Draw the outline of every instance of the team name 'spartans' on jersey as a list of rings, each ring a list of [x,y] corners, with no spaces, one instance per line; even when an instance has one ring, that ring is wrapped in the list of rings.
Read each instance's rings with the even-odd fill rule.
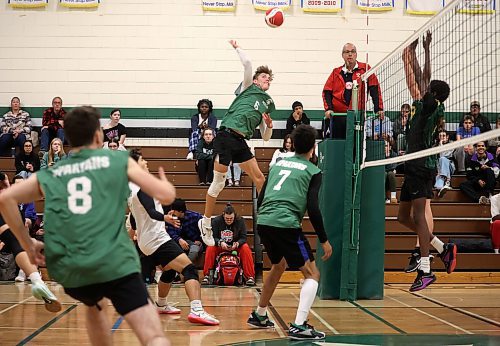
[[[85,172],[90,171],[108,168],[110,167],[109,157],[105,156],[97,156],[95,157],[91,157],[81,162],[70,164],[65,165],[57,167],[51,170],[53,175],[57,177],[75,174],[80,174]]]

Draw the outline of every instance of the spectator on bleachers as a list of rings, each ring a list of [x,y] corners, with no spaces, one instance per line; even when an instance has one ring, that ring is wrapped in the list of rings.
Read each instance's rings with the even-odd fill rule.
[[[305,112],[303,110],[303,106],[301,102],[299,101],[295,101],[292,105],[292,112],[287,120],[286,127],[285,135],[287,135],[291,134],[294,129],[298,126],[302,124],[310,125],[310,120],[307,116]]]
[[[117,139],[119,143],[120,150],[125,150],[124,144],[126,137],[126,127],[120,123],[121,115],[121,109],[113,109],[110,114],[110,122],[103,127],[104,140],[103,140],[105,147],[112,139]]]
[[[455,166],[453,154],[455,150],[449,150],[440,153],[437,168],[437,174],[435,183],[434,187],[438,190],[438,197],[442,198],[447,191],[451,189],[451,177],[455,170]],[[439,146],[441,146],[450,143],[449,136],[446,131],[442,131],[438,133],[439,139]],[[460,150],[463,148],[459,148]]]
[[[32,125],[29,113],[21,109],[20,100],[17,96],[11,99],[11,104],[10,111],[4,114],[0,124],[0,155],[5,156],[12,156],[11,147],[22,148],[24,143],[27,139],[31,139],[31,135]]]
[[[41,169],[49,168],[59,161],[65,159],[66,157],[61,139],[57,138],[54,138],[51,143],[49,151],[44,153],[43,157],[41,161]]]
[[[172,204],[169,213],[172,216],[177,218],[180,222],[179,228],[167,223],[167,231],[171,238],[180,245],[191,261],[194,262],[202,252],[203,248],[200,231],[198,227],[198,222],[202,217],[202,215],[196,212],[187,209],[185,201],[180,198],[176,198]]]
[[[403,154],[406,150],[406,129],[407,123],[410,113],[410,109],[411,109],[409,104],[402,104],[399,117],[395,120],[393,128],[393,133],[395,144],[396,151],[398,155]]]
[[[234,184],[235,188],[240,186],[241,175],[242,171],[240,167],[239,163],[232,163],[232,161],[228,167],[227,178],[227,186],[230,187]]]
[[[381,140],[388,141],[392,146],[394,145],[393,132],[393,125],[391,120],[387,117],[386,117],[383,112],[379,115],[371,116],[366,119],[365,126],[366,138],[374,140]]]
[[[463,121],[463,125],[458,128],[456,132],[456,141],[460,140],[464,138],[468,138],[480,134],[479,128],[474,125],[474,119],[471,115],[466,115]],[[465,170],[465,163],[472,156],[473,152],[473,145],[469,145],[463,148],[457,148],[454,153],[454,157],[457,163],[457,171],[462,174]]]
[[[64,118],[66,111],[62,107],[62,97],[54,97],[52,101],[52,107],[48,108],[43,112],[40,145],[40,150],[39,154],[41,158],[49,149],[49,145],[52,141],[56,137],[60,139],[63,144],[65,139],[64,130]]]
[[[463,127],[464,126],[464,122],[467,116],[471,116],[473,119],[476,127],[479,129],[480,133],[483,133],[491,130],[491,125],[487,117],[481,114],[480,111],[480,103],[477,101],[472,101],[470,105],[470,112],[466,113],[461,121],[459,125],[459,127]]]
[[[214,155],[213,151],[213,147],[214,131],[210,128],[205,128],[203,132],[202,138],[199,140],[196,152],[196,162],[197,170],[199,178],[199,185],[210,185],[213,179]]]
[[[120,143],[118,139],[116,138],[114,138],[107,142],[107,147],[105,143],[105,148],[112,150],[119,150],[120,148]]]
[[[213,106],[212,102],[208,99],[202,99],[197,103],[198,113],[191,117],[191,127],[189,135],[189,152],[186,159],[191,160],[193,159],[198,146],[198,143],[201,138],[202,133],[204,129],[209,128],[213,129],[215,136],[215,131],[217,127],[217,120],[213,112]]]
[[[247,285],[251,286],[255,285],[255,269],[251,250],[247,243],[247,231],[243,217],[238,216],[233,206],[229,203],[225,208],[222,214],[212,219],[212,229],[216,246],[208,246],[206,250],[204,265],[204,278],[201,284],[209,284],[209,271],[214,269],[217,255],[226,251],[228,252],[237,251],[242,263],[243,273]]]
[[[472,155],[471,159],[468,163],[466,170],[466,176],[467,180],[460,185],[460,190],[473,201],[482,204],[489,204],[489,197],[493,194],[496,183],[496,179],[500,171],[498,163],[495,162],[492,154],[487,152],[486,149],[485,142],[479,142],[475,144],[476,153]]]
[[[492,216],[490,228],[492,243],[495,254],[499,254],[500,244],[500,194],[496,194],[490,198],[491,206],[491,216]]]
[[[499,162],[500,157],[500,137],[497,137],[492,139],[488,140],[488,152],[489,152],[494,155],[495,159],[496,157],[497,162]],[[500,117],[496,119],[496,124],[495,128],[498,129],[500,128]]]
[[[19,175],[25,179],[26,179],[33,173],[40,169],[40,160],[37,154],[35,154],[33,148],[33,144],[31,140],[26,140],[22,148],[15,158],[16,175]]]
[[[389,164],[385,166],[385,183],[386,203],[397,203],[396,188],[396,168],[398,164]],[[390,158],[399,156],[392,149],[392,147],[389,141],[385,140],[384,142],[385,146],[385,158]]]
[[[284,138],[282,148],[276,149],[274,153],[273,154],[269,167],[271,168],[278,162],[284,158],[294,156],[295,154],[295,150],[293,144],[292,139],[290,134],[287,134]]]

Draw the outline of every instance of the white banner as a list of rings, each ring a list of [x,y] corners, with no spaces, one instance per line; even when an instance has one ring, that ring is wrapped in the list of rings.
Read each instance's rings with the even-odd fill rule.
[[[236,0],[232,1],[226,1],[218,0],[220,1],[206,0],[202,0],[202,7],[204,11],[208,11],[229,12],[234,12],[236,8]]]
[[[8,3],[10,7],[15,8],[36,8],[43,7],[47,6],[48,2],[48,0],[8,0]]]
[[[283,10],[288,9],[291,5],[291,0],[252,0],[255,9],[260,10],[267,10],[271,8],[277,7]]]
[[[361,10],[380,11],[389,11],[393,9],[394,7],[394,0],[356,0],[357,4],[357,5]]]
[[[98,7],[100,0],[60,0],[60,5],[64,7],[75,8],[89,8]]]
[[[340,12],[343,8],[343,0],[301,0],[301,6],[304,12],[329,13]]]
[[[459,5],[459,12],[463,13],[480,14],[490,14],[495,13],[496,7],[496,0],[465,0]]]
[[[440,11],[445,5],[444,0],[406,0],[405,8],[407,13],[411,14],[426,15],[432,15]]]

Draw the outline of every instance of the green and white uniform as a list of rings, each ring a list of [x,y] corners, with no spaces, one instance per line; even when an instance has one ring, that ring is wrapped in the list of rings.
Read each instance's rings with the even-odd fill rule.
[[[45,253],[48,270],[53,278],[67,288],[72,288],[111,281],[135,273],[140,273],[140,266],[137,252],[125,229],[124,218],[127,198],[129,194],[127,170],[128,162],[127,152],[83,149],[49,169],[37,172],[37,178],[46,197],[44,215],[45,245]]]

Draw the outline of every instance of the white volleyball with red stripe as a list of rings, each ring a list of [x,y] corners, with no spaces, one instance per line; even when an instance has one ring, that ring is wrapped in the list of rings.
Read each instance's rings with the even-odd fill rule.
[[[278,27],[282,25],[284,21],[284,15],[283,11],[279,8],[277,6],[266,11],[265,20],[266,24],[270,27],[274,28]]]

